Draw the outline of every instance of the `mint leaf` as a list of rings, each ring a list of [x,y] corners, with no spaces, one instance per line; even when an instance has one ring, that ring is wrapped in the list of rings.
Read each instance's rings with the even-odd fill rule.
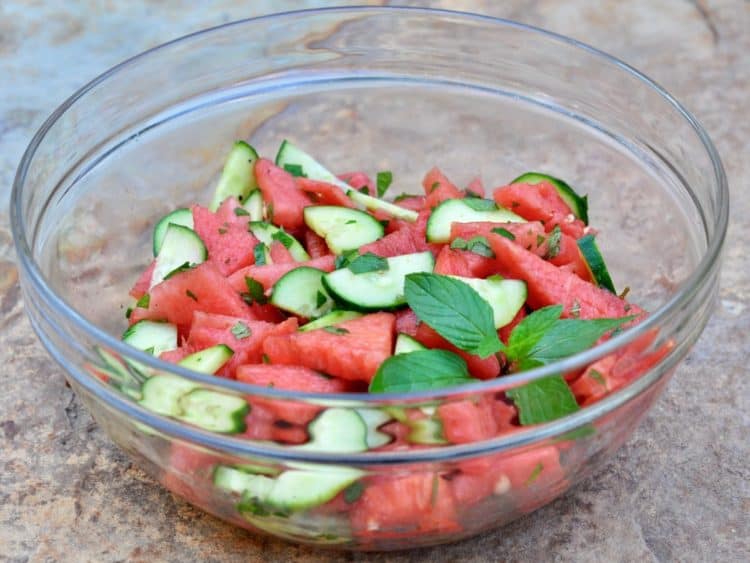
[[[447,276],[429,273],[414,273],[406,276],[404,290],[407,302],[418,317],[457,347],[461,349],[484,358],[489,356],[502,349],[504,345],[499,341],[494,324],[494,314],[489,304],[472,288],[462,281]]]
[[[235,207],[233,211],[236,216],[249,216],[249,212],[243,208],[241,207]]]
[[[135,306],[138,308],[149,308],[150,302],[150,294],[146,293],[142,297],[138,299]]]
[[[563,310],[563,306],[549,306],[537,310],[527,316],[514,328],[509,337],[507,349],[505,352],[507,358],[512,361],[519,361],[529,355],[529,353],[542,337],[558,320]]]
[[[346,266],[354,260],[355,260],[358,255],[358,251],[359,250],[356,249],[346,252],[341,255],[336,256],[334,266],[335,269],[340,269]]]
[[[520,424],[525,425],[538,424],[548,422],[578,411],[579,407],[572,392],[563,378],[558,375],[552,375],[506,391],[506,395],[512,400],[518,409]]]
[[[299,177],[307,177],[302,166],[298,164],[287,163],[283,165],[284,170],[291,174],[292,176]]]
[[[425,390],[447,387],[479,381],[470,377],[465,361],[460,357],[448,351],[435,349],[431,350],[423,350],[392,356],[382,363],[370,384],[369,391],[374,393],[381,392],[401,392]]]
[[[561,247],[560,249],[562,235],[561,230],[559,225],[556,225],[550,233],[547,240],[548,244],[548,248],[545,254],[545,259],[550,259],[556,257],[560,253]]]
[[[459,250],[466,250],[467,246],[467,242],[464,238],[460,237],[456,237],[451,243],[450,245],[450,249]]]
[[[238,340],[246,338],[252,335],[251,329],[242,321],[238,321],[231,329],[231,332],[234,336]]]
[[[498,209],[496,203],[492,200],[480,198],[465,198],[461,200],[465,205],[476,211],[489,211]]]
[[[509,239],[510,240],[515,240],[516,238],[514,234],[505,228],[499,227],[491,229],[491,232],[499,235]]]
[[[475,254],[485,257],[494,258],[495,255],[488,242],[486,238],[482,236],[476,236],[467,241],[467,250]]]
[[[528,355],[540,363],[547,364],[583,351],[593,346],[606,333],[635,318],[631,317],[592,319],[558,319],[553,326],[546,330],[533,346]]]
[[[260,242],[256,244],[253,250],[254,257],[254,261],[255,265],[267,265],[266,253],[268,249],[267,244]]]
[[[393,177],[391,171],[381,171],[377,173],[376,180],[376,184],[378,197],[383,197],[383,196],[391,184]]]
[[[264,292],[264,288],[262,284],[253,278],[246,276],[244,279],[248,292],[241,294],[242,298],[249,304],[255,302],[259,304],[264,304],[268,301]]]
[[[294,239],[288,234],[282,230],[278,230],[272,234],[272,239],[282,243],[285,248],[289,249],[294,243]]]
[[[375,271],[384,271],[389,269],[389,265],[386,259],[367,251],[364,255],[358,256],[349,262],[347,266],[354,274],[360,274]]]

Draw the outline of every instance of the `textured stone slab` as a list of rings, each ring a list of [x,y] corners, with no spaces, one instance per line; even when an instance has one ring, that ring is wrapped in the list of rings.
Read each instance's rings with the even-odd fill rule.
[[[0,399],[0,561],[316,561],[372,559],[394,561],[502,560],[515,561],[750,561],[750,407],[750,278],[745,249],[750,245],[750,200],[747,196],[747,179],[750,175],[750,3],[741,1],[586,2],[445,0],[418,4],[469,10],[524,21],[584,40],[620,57],[655,78],[695,113],[711,134],[723,158],[733,192],[730,229],[720,307],[688,359],[681,365],[667,390],[633,438],[600,473],[560,500],[509,526],[448,547],[378,556],[333,554],[252,536],[198,511],[160,488],[112,445],[68,389],[60,371],[41,348],[23,314],[5,204],[0,209],[0,363],[4,380]],[[188,3],[155,1],[48,3],[2,0],[0,14],[0,199],[6,203],[15,168],[32,134],[54,107],[83,83],[128,56],[182,34],[233,19],[304,5],[332,5],[324,2],[235,2],[216,0],[193,10]]]

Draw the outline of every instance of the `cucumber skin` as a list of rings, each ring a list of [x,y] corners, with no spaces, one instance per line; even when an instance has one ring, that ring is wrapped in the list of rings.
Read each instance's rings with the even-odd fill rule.
[[[577,243],[578,247],[596,285],[605,289],[616,295],[617,293],[602,254],[596,244],[594,236],[589,234],[578,239]]]

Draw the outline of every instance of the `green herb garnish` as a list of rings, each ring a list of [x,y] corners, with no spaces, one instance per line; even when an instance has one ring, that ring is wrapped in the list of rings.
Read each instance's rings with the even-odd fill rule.
[[[356,481],[344,490],[343,495],[344,500],[347,504],[351,504],[355,502],[360,498],[364,491],[364,484],[360,481]]]
[[[476,211],[492,211],[497,209],[496,203],[492,200],[480,198],[463,198],[463,203],[472,209]]]
[[[193,300],[197,302],[198,300],[197,296],[190,290],[188,288],[186,291],[186,296]]]
[[[368,251],[366,254],[356,257],[348,263],[347,268],[355,274],[360,274],[375,271],[385,271],[389,269],[389,266],[387,260]]]
[[[515,240],[516,236],[505,228],[498,227],[492,229],[491,232],[499,235],[509,239],[510,240]]]
[[[548,248],[544,258],[548,259],[556,257],[560,253],[561,247],[560,249],[562,234],[559,224],[555,226],[548,236]]]
[[[401,392],[427,390],[469,383],[479,381],[469,376],[465,361],[457,355],[446,350],[430,349],[391,356],[381,364],[369,387],[369,392]]]
[[[266,254],[268,250],[267,244],[260,242],[256,244],[253,251],[255,263],[257,265],[267,265],[267,258]]]
[[[285,248],[289,249],[294,243],[294,239],[288,234],[282,230],[278,230],[272,234],[272,239],[281,242]]]
[[[252,331],[244,322],[239,321],[231,328],[231,332],[236,339],[240,340],[248,337],[252,335]]]
[[[241,207],[235,207],[234,210],[234,214],[237,216],[249,216],[249,212],[243,208]]]
[[[392,182],[393,177],[391,171],[381,171],[377,173],[376,180],[376,184],[378,197],[383,197]]]
[[[528,425],[544,423],[563,417],[580,409],[569,387],[563,378],[558,375],[552,375],[532,382],[528,384],[506,391],[506,395],[514,402],[519,412],[519,420],[522,425]]]
[[[264,304],[268,301],[265,295],[263,285],[252,277],[245,277],[244,280],[248,290],[247,293],[243,293],[242,296],[246,303],[251,304],[254,302],[260,304]]]
[[[349,333],[349,330],[346,329],[341,327],[331,326],[327,326],[322,328],[322,330],[335,335],[344,335]]]
[[[135,306],[138,308],[148,308],[150,304],[150,294],[146,293],[138,299]]]

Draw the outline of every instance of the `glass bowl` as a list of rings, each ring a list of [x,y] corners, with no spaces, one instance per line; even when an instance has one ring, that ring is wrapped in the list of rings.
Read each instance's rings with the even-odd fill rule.
[[[11,211],[26,308],[38,336],[100,425],[156,479],[194,504],[237,525],[290,540],[349,549],[395,549],[451,542],[508,522],[553,500],[600,467],[634,430],[706,324],[716,298],[721,248],[727,224],[728,190],[719,157],[699,123],[667,93],[626,64],[575,41],[509,21],[444,11],[386,8],[350,8],[293,12],[228,24],[165,44],[111,69],[73,95],[46,120],[25,153],[14,184]],[[231,141],[244,138],[268,156],[285,137],[308,149],[337,171],[392,169],[397,191],[418,192],[422,173],[437,163],[458,184],[479,175],[491,186],[501,185],[528,169],[540,169],[568,180],[589,196],[591,217],[615,281],[630,287],[631,300],[653,312],[646,321],[592,349],[549,366],[464,387],[398,395],[294,393],[201,375],[159,360],[120,343],[129,286],[148,263],[150,232],[155,220],[176,206],[207,202]],[[411,445],[407,436],[372,452],[296,447],[288,432],[294,424],[247,419],[266,433],[220,434],[151,412],[138,404],[138,387],[118,380],[119,375],[164,373],[220,394],[235,395],[248,402],[251,413],[279,409],[318,413],[354,411],[371,418],[374,440],[407,412],[435,421],[445,405],[489,405],[494,417],[503,417],[503,390],[552,374],[576,374],[596,360],[625,357],[627,369],[614,390],[568,417],[532,427],[511,426],[489,438],[446,441],[439,431],[433,444]],[[355,478],[332,498],[268,508],[242,478],[274,484],[291,475],[314,487],[346,472]],[[230,483],[216,481],[222,471]]]

